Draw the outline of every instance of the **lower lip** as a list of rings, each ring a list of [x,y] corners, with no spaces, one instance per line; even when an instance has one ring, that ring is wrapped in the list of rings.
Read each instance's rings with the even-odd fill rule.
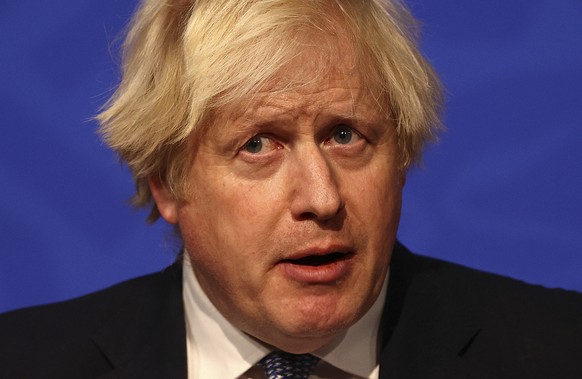
[[[337,282],[347,275],[351,266],[351,258],[339,260],[326,264],[315,266],[301,265],[288,262],[283,262],[279,263],[279,267],[283,270],[284,274],[290,279],[295,281],[307,284],[328,284]]]

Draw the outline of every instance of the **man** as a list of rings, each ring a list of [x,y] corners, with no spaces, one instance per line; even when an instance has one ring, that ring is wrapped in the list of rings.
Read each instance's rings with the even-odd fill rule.
[[[201,0],[145,1],[136,13],[125,44],[123,81],[100,118],[104,138],[131,168],[137,187],[134,204],[151,207],[150,221],[161,217],[178,229],[185,247],[177,263],[163,272],[137,279],[73,301],[9,313],[0,318],[0,373],[2,377],[205,378],[259,378],[267,376],[276,362],[300,366],[303,377],[338,378],[577,377],[581,376],[579,340],[582,334],[582,297],[575,293],[547,290],[410,254],[396,239],[402,191],[408,167],[420,158],[422,146],[436,136],[441,95],[437,77],[415,48],[410,14],[398,2],[311,0]]]

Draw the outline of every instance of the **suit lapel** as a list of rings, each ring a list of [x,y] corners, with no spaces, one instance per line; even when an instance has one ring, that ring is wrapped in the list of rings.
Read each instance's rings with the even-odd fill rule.
[[[472,344],[479,336],[481,325],[474,297],[454,290],[463,284],[455,282],[455,275],[447,275],[447,270],[454,270],[451,266],[438,261],[413,255],[397,242],[392,260],[387,298],[382,321],[380,356],[380,378],[408,377],[453,378],[465,376],[462,356],[470,349]]]
[[[112,371],[101,377],[102,379],[125,378],[133,377],[143,379],[152,378],[187,378],[186,359],[186,346],[185,325],[182,296],[182,283],[181,266],[176,264],[167,269],[152,283],[131,293],[127,298],[125,304],[120,304],[116,313],[109,316],[104,322],[104,326],[93,335],[93,340],[113,367]]]

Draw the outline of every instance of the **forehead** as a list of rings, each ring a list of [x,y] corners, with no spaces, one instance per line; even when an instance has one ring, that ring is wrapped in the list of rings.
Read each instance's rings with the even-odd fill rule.
[[[299,122],[307,122],[314,125],[330,120],[349,119],[355,122],[364,121],[368,122],[379,121],[385,118],[377,100],[368,90],[360,85],[359,77],[344,77],[342,78],[328,78],[299,87],[289,89],[265,90],[249,96],[238,103],[223,108],[218,115],[219,119],[214,124],[215,132],[224,131],[228,125],[228,130],[238,129],[243,130],[252,125],[273,125],[282,124],[292,126]]]
[[[384,102],[378,87],[370,85],[363,80],[364,76],[352,49],[347,44],[337,40],[310,49],[306,49],[297,54],[255,92],[240,97],[237,101],[224,105],[218,110],[218,114],[227,115],[231,118],[246,117],[259,117],[264,114],[276,112],[281,113],[291,113],[312,112],[317,108],[334,112],[344,113],[348,116],[364,109],[368,112],[384,113]]]

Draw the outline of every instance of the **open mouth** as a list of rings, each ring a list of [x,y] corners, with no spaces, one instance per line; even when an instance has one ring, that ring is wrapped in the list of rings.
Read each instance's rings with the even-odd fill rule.
[[[347,253],[335,252],[330,254],[320,255],[311,255],[303,257],[299,259],[286,259],[281,262],[286,263],[290,263],[295,265],[310,266],[321,266],[331,264],[343,260],[349,259],[353,254],[351,253]]]

